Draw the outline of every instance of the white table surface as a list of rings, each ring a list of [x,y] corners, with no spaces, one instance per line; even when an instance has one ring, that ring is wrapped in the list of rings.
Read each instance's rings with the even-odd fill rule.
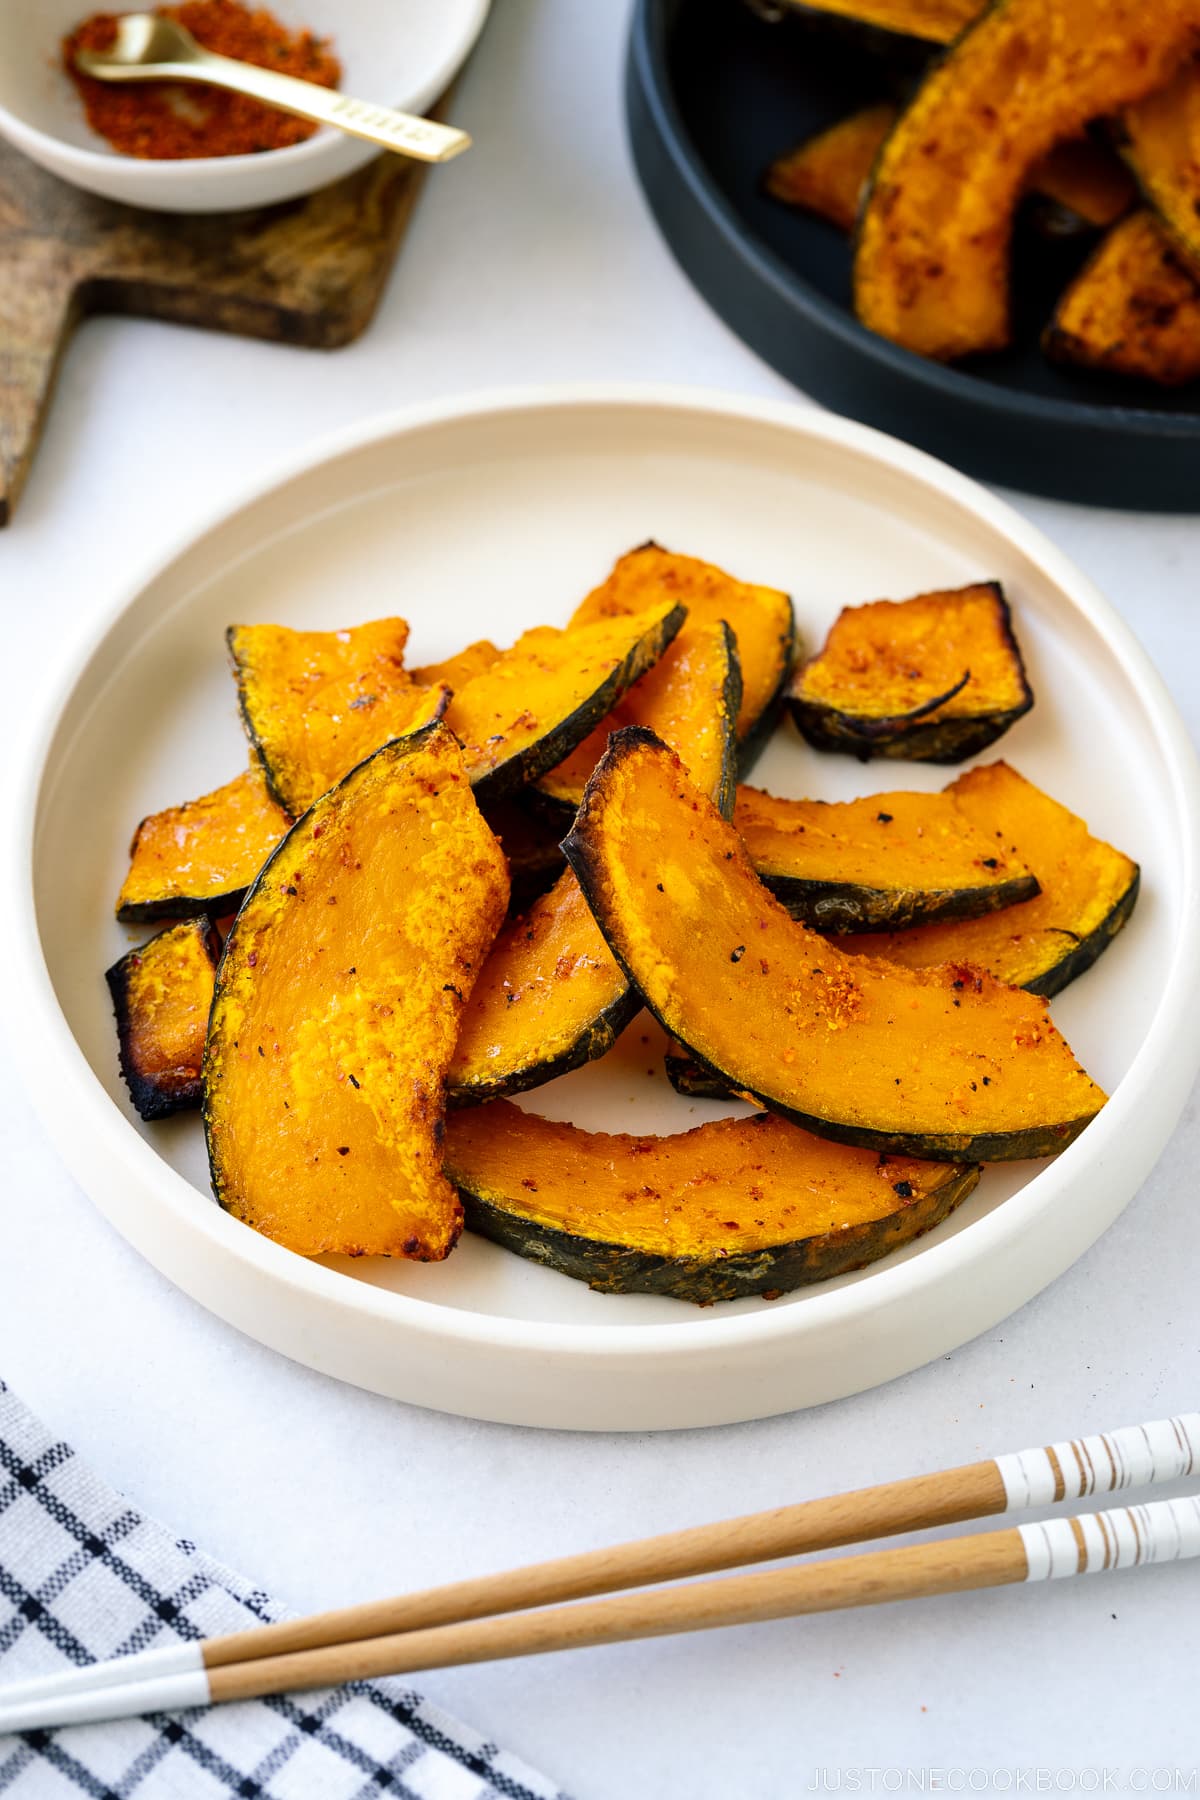
[[[0,1243],[0,1371],[130,1499],[307,1610],[1194,1407],[1200,1402],[1196,1097],[1157,1170],[1114,1228],[1064,1277],[994,1333],[884,1389],[805,1414],[689,1435],[549,1435],[440,1417],[336,1385],[258,1347],[177,1294],[97,1217],[31,1115],[21,1085],[54,1073],[22,1068],[20,1020],[10,1020],[0,1079],[3,1233]],[[480,147],[430,180],[378,320],[363,342],[329,357],[135,321],[91,321],[72,347],[31,483],[0,552],[7,677],[0,746],[19,743],[43,686],[132,568],[303,440],[393,405],[483,386],[590,377],[673,379],[771,395],[790,391],[706,309],[659,240],[632,176],[619,97],[626,9],[604,0],[500,0],[454,109]],[[941,1785],[968,1791],[1199,1791],[1200,1564],[588,1652],[424,1677],[428,1694],[552,1774],[580,1800],[789,1798],[836,1784],[865,1793]],[[1200,520],[1107,513],[1012,496],[1111,595],[1156,658],[1194,732],[1200,723]]]

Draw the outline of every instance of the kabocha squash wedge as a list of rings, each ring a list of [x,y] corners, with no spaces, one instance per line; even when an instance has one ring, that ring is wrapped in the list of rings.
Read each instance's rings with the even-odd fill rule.
[[[1143,195],[1193,273],[1200,279],[1200,59],[1193,57],[1182,62],[1170,81],[1124,111],[1117,129],[1119,141]]]
[[[463,1201],[469,1227],[512,1251],[610,1293],[649,1292],[704,1304],[751,1295],[777,1295],[871,1263],[940,1223],[978,1183],[979,1167],[894,1158],[825,1142],[773,1116],[715,1121],[674,1137],[639,1137],[590,1133],[501,1102],[451,1116],[446,1127],[445,1166]]]
[[[443,660],[414,668],[412,674],[415,680],[425,686],[444,685],[455,691],[468,681],[485,672],[499,659],[501,652],[490,640],[481,638]]]
[[[412,732],[443,713],[449,696],[445,686],[422,687],[402,665],[409,626],[401,619],[385,619],[338,631],[298,631],[279,625],[232,626],[227,634],[244,724],[275,802],[294,817],[385,742]]]
[[[899,108],[888,101],[863,109],[806,140],[769,165],[764,184],[768,193],[782,202],[822,217],[849,235],[855,228],[862,196],[881,148],[899,118]],[[1044,234],[1058,236],[1106,228],[1133,205],[1137,192],[1131,175],[1112,150],[1084,136],[1055,146],[1029,173],[1029,190],[1036,199],[1035,221]]]
[[[569,869],[525,914],[509,922],[499,935],[466,1009],[448,1083],[452,1101],[463,1104],[528,1090],[604,1055],[641,1007],[641,1001],[613,957]],[[652,695],[659,715],[672,721],[694,780],[724,810],[732,800],[738,665],[727,625],[684,627],[676,644],[692,633],[692,650]]]
[[[1088,122],[1135,103],[1168,81],[1181,58],[1200,42],[1200,0],[1158,0],[1151,10],[1140,0],[995,0],[931,70],[879,154],[860,221],[854,276],[855,311],[867,327],[916,353],[945,360],[1004,348],[1011,339],[1009,267],[1013,214],[1034,166],[1057,142],[1077,135]]]
[[[1006,983],[1050,998],[1091,966],[1125,924],[1137,903],[1139,867],[1127,856],[1089,833],[1085,822],[1002,762],[964,772],[947,791],[972,825],[992,838],[998,853],[1021,855],[1037,876],[1041,891],[1035,898],[988,917],[918,927],[914,930],[846,940],[846,948],[918,969],[945,962],[976,964]]]
[[[220,945],[209,919],[200,915],[168,928],[144,945],[127,953],[106,972],[117,1024],[121,1071],[138,1114],[148,1122],[201,1105],[201,1066]]]
[[[1167,388],[1200,379],[1200,286],[1157,221],[1147,211],[1139,211],[1113,228],[1061,298],[1042,340],[1045,353],[1055,362],[1148,380]]]
[[[796,652],[794,617],[790,596],[778,590],[747,584],[698,559],[673,554],[651,541],[621,556],[604,582],[583,599],[572,618],[573,625],[626,616],[667,597],[686,608],[691,624],[726,622],[736,638],[742,688],[737,724],[740,770],[744,774],[773,730]]]
[[[793,717],[804,736],[817,748],[851,753],[864,761],[881,756],[943,763],[960,761],[990,745],[1034,704],[1000,584],[986,581],[955,590],[928,593],[900,602],[883,600],[842,609],[820,653],[797,671],[788,695]]]
[[[205,1118],[214,1191],[221,1204],[249,1225],[301,1254],[373,1254],[439,1261],[452,1249],[461,1228],[460,1202],[440,1170],[445,1079],[464,1006],[508,903],[508,875],[502,852],[473,799],[458,745],[445,727],[436,723],[386,746],[356,768],[299,820],[261,873],[238,914],[221,962],[205,1054]]]
[[[788,9],[898,37],[915,39],[930,45],[944,45],[953,40],[978,15],[980,0],[787,0]]]
[[[255,765],[214,792],[195,800],[148,816],[139,824],[130,849],[131,864],[117,900],[117,918],[126,923],[209,914],[216,916],[235,910],[261,867],[289,828],[292,820],[272,799],[259,765]]]
[[[461,1105],[529,1090],[605,1054],[640,1009],[641,1002],[612,955],[569,869],[526,913],[507,922],[499,934],[464,1011],[460,1033],[448,1075],[450,1101]]]
[[[723,622],[686,624],[659,662],[629,690],[621,702],[565,761],[541,778],[535,792],[538,801],[565,832],[570,826],[587,782],[613,731],[629,724],[644,724],[679,753],[696,783],[713,797],[726,817],[732,811],[736,781],[737,747],[735,729],[742,693],[736,643],[728,625]]]
[[[530,630],[480,674],[456,691],[446,712],[446,721],[463,745],[467,769],[481,802],[491,803],[513,793],[563,760],[665,651],[684,622],[685,609],[671,596],[653,596],[637,611],[559,630],[548,626]]]
[[[823,932],[844,933],[899,929],[934,920],[971,918],[1029,900],[1038,892],[1038,881],[1020,858],[959,808],[953,789],[942,794],[886,793],[844,803],[782,799],[745,785],[739,788],[733,820],[759,877],[796,918]]]
[[[737,833],[690,783],[677,757],[641,727],[616,733],[592,780],[564,850],[614,955],[668,1033],[740,1092],[822,1136],[883,1151],[950,1161],[988,1161],[1051,1154],[1065,1147],[1097,1113],[1104,1099],[1049,1019],[1044,1003],[965,965],[915,971],[845,952],[792,919],[758,879]]]

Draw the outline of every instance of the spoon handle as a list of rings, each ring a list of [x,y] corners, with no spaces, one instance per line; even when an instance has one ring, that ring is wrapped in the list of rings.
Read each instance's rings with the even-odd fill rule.
[[[445,162],[469,147],[472,140],[465,131],[371,103],[275,71],[206,51],[193,60],[146,66],[143,72],[182,80],[201,81],[245,94],[288,112],[320,124],[328,125],[409,157],[426,162]]]

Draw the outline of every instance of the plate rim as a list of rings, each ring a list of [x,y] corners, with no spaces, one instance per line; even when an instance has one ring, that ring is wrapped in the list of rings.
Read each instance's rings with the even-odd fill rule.
[[[812,325],[831,334],[873,364],[928,390],[1014,423],[1045,423],[1072,429],[1107,429],[1123,440],[1153,439],[1164,442],[1200,442],[1200,410],[1161,412],[1151,407],[1078,401],[1005,388],[964,369],[922,357],[868,330],[849,312],[835,304],[769,246],[735,209],[705,167],[677,104],[667,68],[666,38],[670,25],[668,10],[683,0],[636,0],[630,28],[629,67],[664,147],[696,201],[736,257],[772,287]]]
[[[354,423],[284,456],[231,498],[211,507],[120,583],[33,708],[35,726],[14,771],[3,896],[23,1033],[35,1032],[46,1058],[25,1054],[26,1086],[52,1142],[62,1149],[56,1124],[66,1111],[75,1139],[89,1132],[133,1181],[152,1183],[179,1231],[199,1233],[240,1269],[325,1308],[370,1317],[426,1340],[625,1364],[649,1356],[674,1360],[775,1342],[781,1349],[921,1294],[1010,1246],[1073,1180],[1076,1165],[1105,1158],[1151,1091],[1171,1088],[1172,1125],[1200,1061],[1200,1019],[1191,1003],[1200,975],[1200,933],[1181,932],[1142,1046],[1104,1109],[1084,1135],[996,1209],[950,1239],[929,1238],[920,1254],[902,1263],[881,1262],[868,1280],[824,1293],[814,1288],[800,1305],[676,1322],[617,1325],[522,1319],[482,1313],[377,1287],[300,1257],[247,1228],[214,1204],[196,1207],[196,1188],[162,1159],[92,1070],[61,1009],[41,945],[33,886],[37,822],[51,754],[70,703],[110,638],[150,588],[205,540],[302,476],[348,454],[432,427],[515,414],[576,410],[657,411],[770,427],[848,450],[921,485],[1002,535],[1035,562],[1120,659],[1154,732],[1179,828],[1181,919],[1200,911],[1200,761],[1168,690],[1125,620],[1074,563],[1017,510],[941,460],[868,426],[784,400],[674,384],[591,381],[489,389],[420,403]],[[82,1173],[79,1183],[105,1217],[111,1210]],[[1134,1186],[1088,1240],[1090,1245],[1133,1197]],[[1164,1081],[1164,1052],[1170,1047],[1175,1080]],[[1055,1267],[1031,1290],[1038,1293],[1062,1269]],[[54,1106],[44,1093],[53,1067]],[[1084,1252],[1073,1248],[1064,1269]]]

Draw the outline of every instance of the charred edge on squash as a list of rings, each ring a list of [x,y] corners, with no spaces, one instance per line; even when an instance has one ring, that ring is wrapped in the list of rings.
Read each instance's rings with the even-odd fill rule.
[[[971,1193],[981,1176],[978,1165],[952,1171],[922,1202],[919,1224],[902,1211],[840,1231],[835,1249],[825,1248],[818,1267],[812,1265],[812,1249],[823,1240],[809,1238],[716,1258],[662,1256],[519,1217],[493,1202],[458,1185],[469,1229],[521,1256],[608,1293],[649,1293],[705,1305],[727,1300],[784,1293],[862,1268],[936,1227]]]
[[[644,1005],[662,1028],[685,1052],[714,1091],[721,1085],[727,1097],[745,1099],[829,1141],[927,1160],[981,1163],[1030,1159],[1056,1155],[1068,1147],[1092,1121],[1096,1113],[1050,1125],[1025,1125],[1015,1131],[953,1133],[891,1132],[819,1117],[783,1103],[778,1096],[739,1087],[679,1035],[679,1023],[667,1019],[640,989],[624,955],[605,933],[611,954]],[[600,872],[580,828],[599,789],[595,775],[584,795],[575,830],[564,840],[562,848],[598,924],[602,916]],[[626,753],[639,746],[662,750],[661,740],[646,727],[630,726],[613,735],[607,758]]]
[[[821,932],[840,935],[898,929],[930,923],[969,919],[1000,911],[1035,897],[1041,890],[1033,874],[1022,874],[989,886],[942,889],[874,889],[863,884],[780,875],[758,868],[758,876],[795,919]]]
[[[201,1073],[171,1078],[143,1071],[138,1066],[132,1042],[133,1022],[130,988],[134,966],[154,943],[178,927],[178,922],[144,945],[129,951],[105,972],[117,1027],[120,1072],[127,1085],[132,1103],[139,1116],[146,1122],[154,1122],[181,1112],[198,1110],[202,1106],[203,1086]],[[201,936],[215,973],[222,953],[219,934],[206,914],[188,915]]]
[[[1140,869],[1136,866],[1129,886],[1100,923],[1087,937],[1077,941],[1064,957],[1039,976],[1025,984],[1027,990],[1047,999],[1053,998],[1093,965],[1128,921],[1136,905],[1140,889]]]
[[[194,896],[178,895],[158,901],[123,904],[114,915],[119,923],[135,925],[150,924],[167,920],[179,922],[192,918],[223,917],[237,912],[248,890],[244,886],[219,895]]]
[[[668,612],[654,632],[639,640],[585,702],[539,737],[507,759],[476,775],[471,784],[477,801],[483,807],[514,795],[564,760],[601,721],[633,683],[657,661],[681,629],[687,615],[685,606],[677,605]]]
[[[556,1055],[544,1055],[516,1069],[510,1068],[491,1079],[468,1083],[454,1081],[452,1072],[447,1081],[447,1100],[452,1107],[470,1106],[532,1090],[605,1056],[642,1007],[642,1001],[636,990],[627,984],[622,993],[592,1017],[572,1043]]]
[[[1023,697],[1015,707],[999,711],[967,714],[921,723],[922,717],[963,690],[970,680],[970,669],[948,693],[908,713],[882,718],[868,718],[793,695],[787,701],[798,729],[813,748],[838,753],[849,753],[864,763],[877,757],[953,765],[981,752],[1009,730],[1013,724],[1033,708],[1034,696],[1013,627],[1010,605],[1000,582],[989,581],[976,584],[991,589],[998,604],[1000,631],[1019,678]]]

